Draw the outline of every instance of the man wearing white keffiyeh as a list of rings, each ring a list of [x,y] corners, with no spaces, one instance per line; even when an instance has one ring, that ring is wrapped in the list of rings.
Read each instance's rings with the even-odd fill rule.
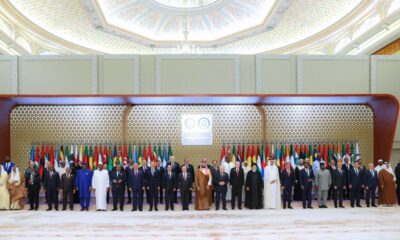
[[[2,168],[4,167],[0,165],[0,210],[8,210],[10,206],[10,197],[9,192],[7,188],[7,184],[8,176],[7,172]]]

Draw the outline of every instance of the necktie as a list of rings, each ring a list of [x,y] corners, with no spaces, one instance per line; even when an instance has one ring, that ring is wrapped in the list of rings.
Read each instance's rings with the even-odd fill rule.
[[[356,169],[356,174],[358,177],[358,169]]]
[[[374,177],[374,173],[371,169],[370,171],[373,178]]]
[[[117,172],[117,177],[119,177],[119,172]]]
[[[184,173],[184,178],[186,181],[186,173]]]
[[[236,167],[236,171],[238,177],[239,175],[239,171]]]
[[[135,171],[135,175],[137,178],[138,173],[139,172]]]
[[[169,172],[169,178],[171,178],[171,172]]]
[[[151,170],[152,176],[154,176],[154,170],[153,169]]]

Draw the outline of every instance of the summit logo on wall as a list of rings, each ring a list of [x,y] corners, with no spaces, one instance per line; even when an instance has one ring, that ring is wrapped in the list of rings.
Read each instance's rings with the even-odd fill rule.
[[[213,141],[212,125],[213,123],[212,119],[212,115],[190,114],[186,114],[181,117],[182,131],[181,138],[182,145],[212,145]]]

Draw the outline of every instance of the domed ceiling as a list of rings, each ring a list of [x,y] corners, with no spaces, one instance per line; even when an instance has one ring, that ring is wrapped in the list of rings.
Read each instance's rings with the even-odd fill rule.
[[[30,36],[24,39],[28,42],[34,42],[39,45],[44,45],[56,53],[99,53],[122,54],[158,54],[181,53],[223,53],[244,54],[271,53],[275,54],[290,53],[345,54],[371,37],[371,30],[377,33],[384,28],[395,29],[391,26],[400,18],[400,0],[286,0],[39,0],[5,0],[0,2],[0,32],[2,28],[2,21],[12,29],[24,32]],[[28,53],[38,54],[33,46]],[[22,36],[25,34],[11,34],[10,36]]]

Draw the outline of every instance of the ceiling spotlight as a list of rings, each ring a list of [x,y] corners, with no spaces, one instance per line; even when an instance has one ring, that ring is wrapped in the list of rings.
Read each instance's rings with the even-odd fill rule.
[[[266,26],[266,31],[272,31],[274,28],[275,27],[269,26],[267,28]]]
[[[98,30],[103,30],[104,29],[103,26],[99,25],[95,26],[95,29]]]
[[[391,30],[390,29],[390,28],[389,24],[386,23],[382,25],[382,28],[387,31]]]

